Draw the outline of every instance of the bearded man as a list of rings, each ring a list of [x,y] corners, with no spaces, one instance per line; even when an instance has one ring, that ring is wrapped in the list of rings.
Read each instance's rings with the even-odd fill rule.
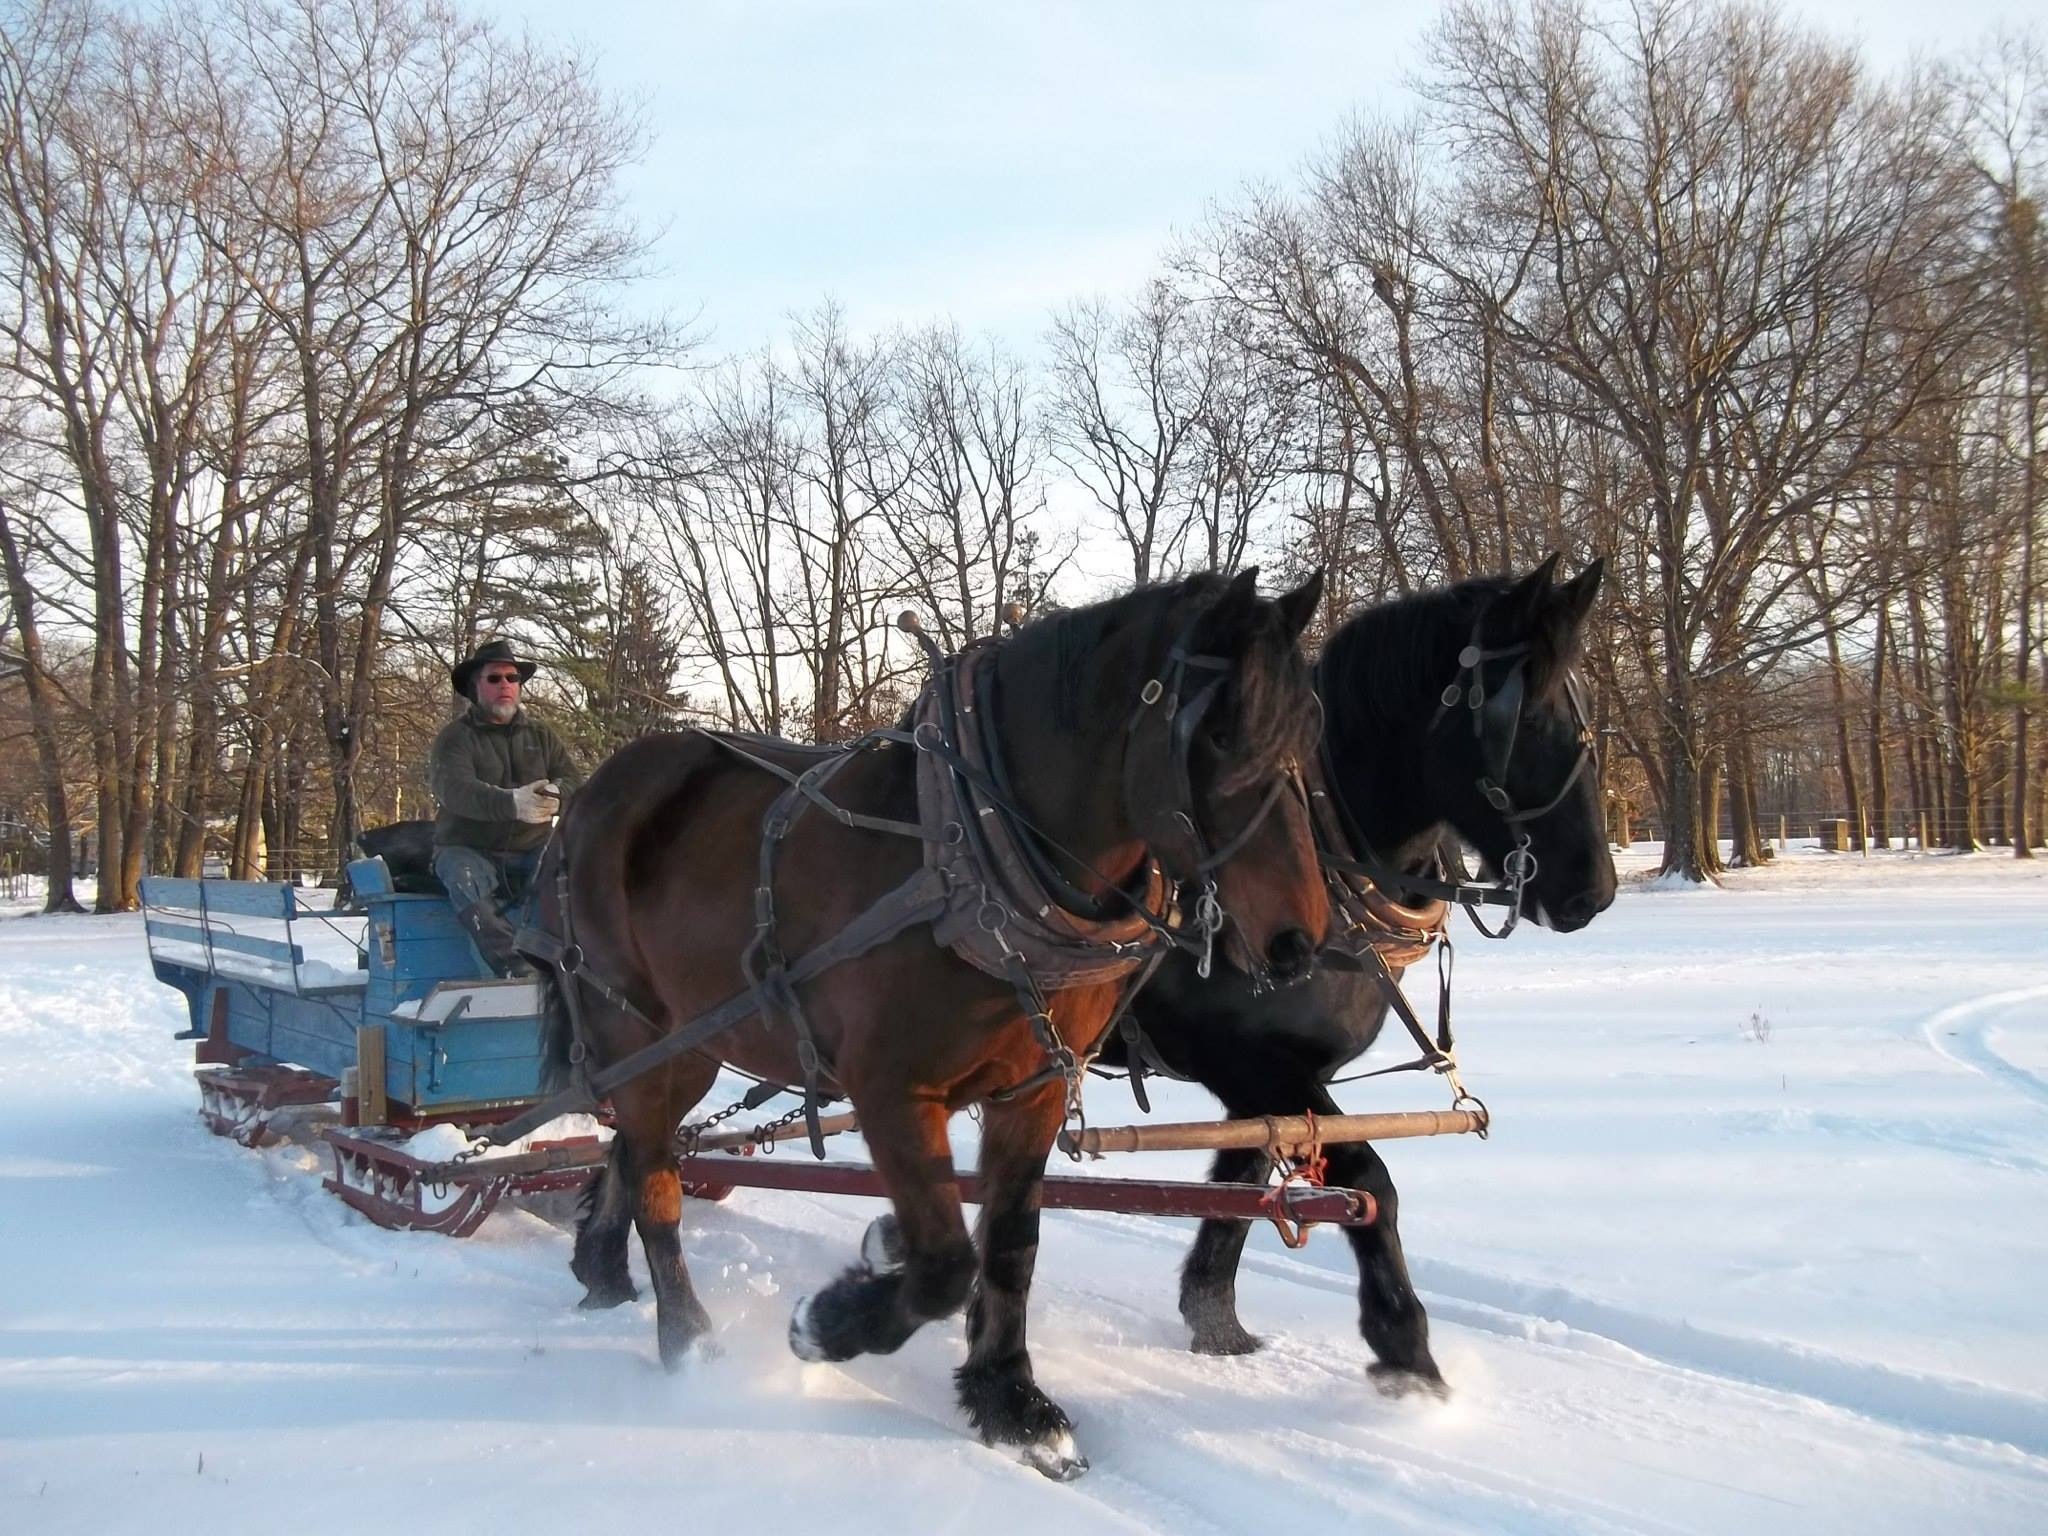
[[[433,745],[429,782],[440,809],[434,827],[434,869],[453,900],[458,918],[487,963],[500,975],[528,975],[532,968],[516,953],[504,906],[529,885],[564,795],[581,782],[581,771],[557,735],[523,710],[522,690],[538,668],[504,640],[491,640],[451,669],[451,683],[467,707],[441,730]]]

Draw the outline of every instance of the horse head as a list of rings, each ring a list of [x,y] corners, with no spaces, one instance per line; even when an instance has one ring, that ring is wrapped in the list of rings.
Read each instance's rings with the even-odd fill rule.
[[[1205,575],[1187,580],[1162,634],[1172,637],[1141,688],[1123,762],[1124,799],[1137,831],[1165,869],[1194,902],[1196,924],[1220,935],[1229,962],[1254,976],[1288,984],[1306,977],[1327,931],[1328,910],[1301,788],[1300,768],[1314,748],[1320,719],[1311,679],[1296,644],[1321,595],[1321,573],[1277,600],[1258,596],[1255,567],[1229,579]]]
[[[1612,902],[1617,884],[1600,801],[1594,737],[1576,664],[1581,630],[1602,580],[1599,559],[1563,585],[1555,582],[1556,555],[1520,579],[1479,579],[1364,611],[1334,636],[1325,659],[1324,698],[1330,713],[1331,762],[1346,804],[1362,834],[1382,856],[1409,863],[1447,826],[1478,851],[1490,876],[1518,884],[1521,913],[1561,932],[1581,928]]]

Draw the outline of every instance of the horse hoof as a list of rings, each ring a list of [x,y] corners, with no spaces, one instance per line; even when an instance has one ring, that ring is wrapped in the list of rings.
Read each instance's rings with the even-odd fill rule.
[[[907,1264],[908,1253],[899,1222],[893,1213],[886,1213],[872,1220],[863,1236],[860,1252],[861,1260],[870,1273],[877,1275],[899,1274]]]
[[[1037,1441],[1016,1447],[1020,1461],[1046,1476],[1060,1482],[1073,1481],[1089,1470],[1089,1461],[1079,1451],[1070,1428],[1061,1428]]]
[[[1198,1331],[1192,1337],[1190,1347],[1193,1353],[1221,1357],[1250,1355],[1264,1348],[1264,1340],[1244,1329],[1241,1325],[1233,1323],[1228,1328],[1214,1327]]]
[[[1451,1394],[1447,1384],[1432,1365],[1427,1371],[1375,1363],[1368,1367],[1368,1375],[1381,1395],[1393,1399],[1433,1396],[1439,1400],[1448,1400]]]
[[[591,1286],[584,1297],[577,1303],[579,1310],[591,1311],[611,1309],[638,1300],[639,1294],[636,1288],[628,1284],[622,1288]]]
[[[706,1365],[722,1357],[724,1350],[708,1333],[695,1334],[674,1346],[664,1344],[661,1349],[661,1361],[664,1371],[670,1375],[680,1374],[689,1364]]]
[[[693,1315],[666,1327],[657,1324],[659,1352],[664,1369],[671,1374],[677,1373],[694,1358],[702,1361],[716,1358],[720,1348],[710,1339],[710,1319],[699,1310]]]
[[[807,1296],[798,1300],[792,1312],[788,1332],[789,1348],[798,1358],[808,1363],[825,1362],[831,1358],[812,1329],[813,1299]]]

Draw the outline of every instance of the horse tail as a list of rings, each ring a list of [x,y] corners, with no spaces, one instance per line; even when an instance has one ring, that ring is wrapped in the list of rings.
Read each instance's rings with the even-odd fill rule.
[[[551,969],[542,973],[540,983],[542,1002],[540,1045],[541,1050],[540,1093],[545,1098],[569,1086],[571,1064],[570,1057],[573,1029],[561,980]]]
[[[566,981],[552,963],[536,965],[541,1000],[540,1053],[540,1092],[544,1097],[569,1085],[574,1030],[564,989]],[[564,940],[557,877],[564,857],[562,828],[558,828],[534,874],[531,924],[542,930]]]
[[[535,874],[534,924],[568,942],[574,942],[608,984],[629,991],[644,990],[645,965],[634,949],[624,895],[636,878],[635,861],[666,845],[672,824],[700,772],[719,751],[701,732],[645,736],[619,749],[597,769],[569,803]],[[568,1086],[571,1074],[570,1052],[575,1039],[565,987],[580,984],[563,977],[551,966],[542,966],[541,1080],[544,1093]],[[607,1026],[617,1010],[585,989],[581,998],[589,1045],[601,1064],[613,1043]],[[562,892],[574,874],[573,934],[564,920]]]

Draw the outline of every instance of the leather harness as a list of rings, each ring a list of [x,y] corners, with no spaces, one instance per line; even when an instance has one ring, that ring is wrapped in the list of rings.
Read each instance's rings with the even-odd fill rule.
[[[703,1045],[756,1013],[791,1028],[803,1077],[804,1115],[814,1156],[825,1155],[817,1108],[831,1071],[796,993],[801,984],[922,924],[970,965],[1012,984],[1048,1062],[1041,1072],[992,1096],[1011,1099],[1054,1078],[1064,1079],[1068,1120],[1081,1118],[1080,1087],[1088,1064],[1061,1041],[1051,1018],[1048,991],[1124,980],[1112,1028],[1170,945],[1196,952],[1205,975],[1221,920],[1213,871],[1242,848],[1295,773],[1280,774],[1250,821],[1219,849],[1211,849],[1196,817],[1186,757],[1195,730],[1217,697],[1231,663],[1172,645],[1163,674],[1145,683],[1127,729],[1127,758],[1157,738],[1173,799],[1155,811],[1146,860],[1130,886],[1097,899],[1077,890],[1053,869],[1043,845],[1058,846],[1029,822],[1009,791],[990,704],[996,642],[981,642],[948,659],[914,628],[936,668],[911,713],[911,729],[878,729],[844,745],[806,747],[769,737],[694,731],[732,756],[785,782],[763,819],[754,907],[755,932],[741,960],[748,988],[668,1034],[616,984],[588,968],[574,934],[566,853],[557,849],[554,893],[559,934],[530,921],[515,936],[520,950],[553,970],[570,1026],[573,1084],[490,1131],[477,1150],[517,1140],[560,1114],[590,1110],[620,1085]],[[921,867],[835,934],[791,961],[776,936],[775,873],[777,850],[799,818],[814,807],[850,827],[921,840]],[[891,747],[917,750],[918,822],[852,812],[825,793],[830,781],[861,753]],[[585,988],[654,1032],[659,1038],[600,1070],[590,1067]],[[1192,923],[1173,910],[1175,882],[1153,849],[1169,841],[1185,879],[1201,886]],[[1215,678],[1190,691],[1188,679],[1204,672]]]

